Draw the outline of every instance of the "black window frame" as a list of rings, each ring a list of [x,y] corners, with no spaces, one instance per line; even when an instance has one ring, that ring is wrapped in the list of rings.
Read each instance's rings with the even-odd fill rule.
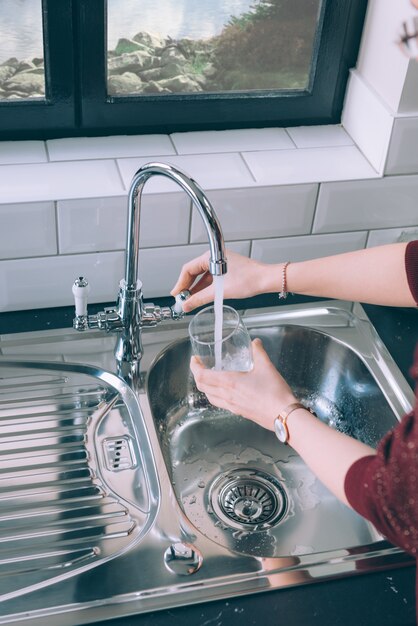
[[[43,0],[46,78],[49,86],[45,103],[29,101],[0,103],[0,139],[13,138],[43,138],[124,134],[170,133],[175,132],[340,123],[349,70],[356,62],[368,0],[323,0],[314,54],[316,58],[309,88],[303,90],[184,94],[173,95],[109,96],[107,92],[107,0]],[[59,54],[65,48],[65,55]]]
[[[76,112],[74,58],[74,43],[75,39],[73,14],[74,6],[71,0],[42,0],[42,20],[44,39],[45,99],[0,100],[0,139],[28,139],[46,137],[50,133],[62,136],[72,132],[77,125]]]

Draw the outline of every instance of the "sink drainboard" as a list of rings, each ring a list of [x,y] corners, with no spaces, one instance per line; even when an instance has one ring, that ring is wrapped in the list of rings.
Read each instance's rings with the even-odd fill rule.
[[[113,491],[111,482],[106,478],[106,469],[111,471],[132,470],[137,465],[132,438],[126,434],[102,439],[104,466],[97,454],[94,440],[107,417],[111,415],[112,428],[127,421],[127,410],[116,391],[87,376],[56,376],[49,374],[6,370],[5,377],[0,366],[0,556],[1,598],[6,599],[19,594],[33,586],[78,568],[98,563],[115,555],[135,538],[140,515],[131,513],[132,506]]]

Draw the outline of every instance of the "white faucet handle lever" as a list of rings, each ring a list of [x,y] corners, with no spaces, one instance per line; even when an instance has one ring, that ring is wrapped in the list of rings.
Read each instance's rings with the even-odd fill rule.
[[[72,288],[72,292],[74,296],[75,302],[76,316],[87,316],[87,311],[88,295],[90,291],[90,286],[87,280],[83,277],[78,277],[75,281]]]

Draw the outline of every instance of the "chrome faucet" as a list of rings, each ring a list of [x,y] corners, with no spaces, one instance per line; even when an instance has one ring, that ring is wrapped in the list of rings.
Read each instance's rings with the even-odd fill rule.
[[[225,274],[227,270],[224,241],[220,225],[215,212],[200,186],[184,173],[170,165],[159,163],[149,163],[140,168],[133,177],[128,196],[128,217],[126,251],[125,278],[120,281],[119,297],[115,308],[108,308],[94,315],[88,315],[87,309],[88,283],[84,277],[79,277],[72,286],[76,305],[76,315],[73,322],[74,329],[81,331],[94,328],[119,333],[114,355],[119,365],[126,364],[130,365],[138,363],[143,353],[141,334],[142,328],[154,326],[164,319],[180,319],[182,315],[177,306],[169,307],[160,307],[153,304],[143,304],[142,284],[138,277],[138,265],[141,205],[143,187],[150,178],[157,175],[165,176],[176,182],[190,197],[193,203],[198,210],[206,228],[210,249],[209,272],[216,277]]]

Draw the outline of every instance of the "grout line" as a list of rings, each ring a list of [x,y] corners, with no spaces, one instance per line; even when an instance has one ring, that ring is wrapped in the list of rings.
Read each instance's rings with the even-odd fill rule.
[[[369,230],[368,229],[366,236],[365,244],[364,248],[367,248],[368,246],[370,235],[371,231]]]
[[[60,248],[59,227],[59,221],[58,202],[54,200],[55,223],[56,244],[57,254],[58,255],[60,255]]]
[[[237,153],[241,159],[245,167],[248,171],[251,177],[256,184],[258,182],[249,165],[246,161],[244,157],[242,152],[238,152],[240,153]]]
[[[173,156],[180,156],[180,154],[177,149],[174,140],[172,138],[172,134],[167,135],[167,136],[169,140],[172,145],[175,152],[175,155],[170,155]]]
[[[249,251],[249,256],[250,260],[252,258],[253,246],[253,241],[251,238],[250,242]]]
[[[299,149],[296,143],[289,132],[288,132],[287,128],[284,128],[284,130],[291,141],[297,150],[298,149]]]
[[[125,191],[128,191],[125,186],[121,170],[119,164],[118,160],[117,158],[113,159],[113,160],[116,166],[116,170],[117,170],[122,187]]]
[[[311,225],[310,230],[310,234],[315,234],[313,231],[318,206],[318,202],[319,198],[320,188],[323,183],[319,183],[317,187],[316,195],[313,212]]]
[[[52,161],[49,150],[48,146],[48,142],[47,141],[43,141],[47,158],[47,162],[52,162]]]

